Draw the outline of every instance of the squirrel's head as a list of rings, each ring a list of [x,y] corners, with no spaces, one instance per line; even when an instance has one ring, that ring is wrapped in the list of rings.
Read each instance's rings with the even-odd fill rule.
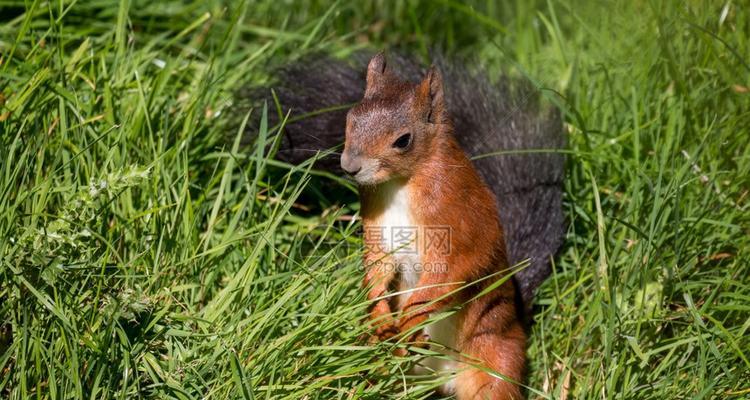
[[[366,90],[362,101],[351,109],[347,115],[345,147],[341,157],[341,167],[361,185],[367,186],[380,184],[395,178],[409,178],[419,164],[433,153],[438,137],[445,129],[448,119],[444,99],[442,77],[435,67],[431,67],[422,81],[415,84],[402,81],[387,67],[385,56],[381,53],[372,58],[368,65]]]

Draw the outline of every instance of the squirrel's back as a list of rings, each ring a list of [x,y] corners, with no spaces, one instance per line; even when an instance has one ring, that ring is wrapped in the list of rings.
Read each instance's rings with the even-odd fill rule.
[[[565,143],[560,116],[556,109],[543,110],[539,103],[539,96],[529,84],[508,79],[492,82],[484,73],[469,71],[465,63],[450,62],[440,58],[436,62],[444,76],[446,102],[454,123],[456,139],[467,154],[474,159],[473,163],[481,176],[497,197],[501,222],[503,226],[509,262],[512,266],[529,258],[531,264],[514,276],[527,309],[532,305],[535,289],[551,274],[550,261],[561,245],[564,232],[564,221],[562,211],[562,187],[564,156],[551,150],[564,148]],[[292,117],[312,115],[286,124],[277,158],[297,164],[321,151],[343,143],[347,109],[362,98],[365,87],[365,68],[369,54],[357,54],[348,62],[319,55],[312,55],[278,69],[274,75],[273,89],[284,111],[292,109]],[[425,69],[418,62],[392,54],[388,61],[404,80],[418,81]],[[271,98],[269,88],[254,88],[239,97],[252,101]],[[340,172],[338,157],[331,156],[318,162],[317,167]],[[252,139],[253,133],[248,130],[248,139]]]

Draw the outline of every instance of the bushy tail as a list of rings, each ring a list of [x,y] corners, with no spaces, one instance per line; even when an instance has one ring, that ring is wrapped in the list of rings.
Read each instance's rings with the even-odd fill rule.
[[[448,107],[454,122],[456,137],[463,148],[474,160],[474,165],[497,196],[511,266],[529,258],[531,264],[516,275],[516,280],[527,309],[531,306],[535,290],[550,274],[550,260],[561,245],[564,229],[561,200],[564,156],[553,151],[565,145],[559,113],[554,110],[543,111],[539,104],[539,95],[530,85],[509,79],[491,82],[484,73],[469,71],[462,62],[450,62],[440,58],[436,61],[443,74]],[[347,62],[319,55],[313,55],[278,69],[271,85],[285,113],[290,109],[292,122],[287,124],[277,158],[297,164],[319,152],[343,143],[347,107],[361,100],[364,92],[368,54],[358,54]],[[418,82],[425,70],[419,63],[390,53],[389,64],[404,79]],[[269,88],[257,88],[241,95],[247,99],[271,99]],[[317,167],[340,172],[336,155],[319,161]]]

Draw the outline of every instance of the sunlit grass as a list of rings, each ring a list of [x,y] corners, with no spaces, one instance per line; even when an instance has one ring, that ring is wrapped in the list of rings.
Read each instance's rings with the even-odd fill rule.
[[[426,58],[434,46],[452,54],[475,55],[488,70],[531,78],[564,113],[569,144],[565,194],[568,233],[552,276],[539,293],[529,344],[530,398],[744,398],[750,395],[750,238],[750,77],[747,11],[734,3],[627,2],[598,6],[583,2],[475,2],[474,8],[457,2],[259,2],[4,1],[0,12],[0,398],[206,398],[427,397],[434,382],[408,383],[408,361],[391,356],[391,347],[364,342],[366,302],[362,293],[356,195],[351,188],[321,173],[271,160],[269,153],[277,132],[260,122],[258,144],[238,146],[243,117],[255,122],[276,108],[236,110],[238,87],[265,83],[270,68],[313,50],[344,56],[361,47],[398,46]]]

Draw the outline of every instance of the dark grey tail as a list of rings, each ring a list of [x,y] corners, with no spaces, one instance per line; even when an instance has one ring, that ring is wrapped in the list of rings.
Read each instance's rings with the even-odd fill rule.
[[[436,61],[443,73],[448,107],[453,119],[457,139],[466,152],[475,159],[474,165],[497,197],[511,265],[530,259],[530,265],[515,276],[527,310],[532,306],[535,289],[551,274],[550,262],[562,242],[564,227],[561,202],[564,156],[555,150],[566,146],[561,121],[557,110],[541,111],[538,93],[527,84],[507,79],[492,84],[485,74],[468,70],[463,63],[450,63],[441,58]],[[358,54],[349,63],[316,54],[276,70],[272,86],[285,113],[291,108],[291,118],[312,114],[286,125],[277,158],[293,163],[298,163],[314,155],[316,151],[328,149],[343,143],[347,106],[361,100],[364,92],[367,54]],[[419,63],[390,53],[389,65],[405,79],[415,81],[420,79],[425,70]],[[339,172],[338,156],[331,156],[320,161],[317,167]],[[246,99],[270,99],[270,90],[265,87],[243,94]],[[336,109],[329,112],[315,113],[327,109]],[[544,150],[537,152],[523,150]]]

